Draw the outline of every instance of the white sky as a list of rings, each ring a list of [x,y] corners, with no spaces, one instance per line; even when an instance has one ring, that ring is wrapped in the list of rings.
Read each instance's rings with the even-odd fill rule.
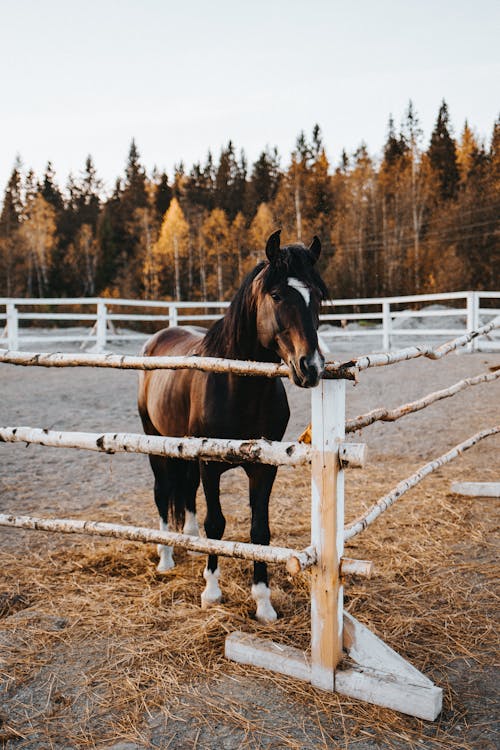
[[[500,3],[490,0],[421,0],[417,2],[390,0],[247,0],[177,0],[85,0],[0,0],[0,190],[2,194],[16,154],[41,177],[47,161],[52,160],[59,181],[63,186],[70,171],[79,173],[89,152],[108,190],[123,171],[132,136],[148,171],[155,165],[171,174],[173,165],[182,159],[188,167],[212,149],[216,157],[229,138],[254,161],[266,144],[277,145],[285,163],[300,129],[310,133],[315,122],[320,123],[330,159],[337,164],[342,147],[352,152],[364,139],[371,153],[379,154],[386,135],[388,115],[392,113],[398,126],[411,97],[428,140],[443,96],[448,102],[455,131],[460,132],[466,117],[481,137],[488,139],[500,107]]]

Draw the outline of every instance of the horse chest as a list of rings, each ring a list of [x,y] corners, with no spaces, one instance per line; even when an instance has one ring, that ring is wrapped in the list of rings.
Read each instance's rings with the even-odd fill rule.
[[[194,432],[200,435],[225,437],[241,439],[266,437],[270,439],[281,439],[288,423],[289,411],[286,395],[282,383],[265,379],[247,378],[230,378],[222,375],[207,378],[202,399],[196,398],[195,409],[199,416],[193,424]]]

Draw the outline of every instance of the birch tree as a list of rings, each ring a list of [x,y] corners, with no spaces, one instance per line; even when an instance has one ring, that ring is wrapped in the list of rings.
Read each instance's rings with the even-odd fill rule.
[[[202,240],[204,245],[207,264],[209,272],[207,276],[207,283],[210,293],[220,300],[224,300],[228,289],[227,279],[228,263],[230,256],[230,227],[226,213],[222,209],[216,208],[211,212],[202,225]]]
[[[20,232],[23,239],[29,260],[28,283],[28,295],[33,293],[33,274],[36,279],[36,293],[41,297],[45,296],[47,291],[52,252],[56,243],[56,225],[54,208],[38,193],[30,202],[27,209],[27,215],[21,226]]]
[[[177,198],[173,198],[163,219],[159,236],[152,250],[150,263],[151,267],[148,272],[151,282],[155,289],[159,288],[161,272],[173,261],[174,273],[174,282],[173,295],[175,300],[181,300],[182,293],[181,282],[181,267],[187,255],[189,244],[189,227]]]

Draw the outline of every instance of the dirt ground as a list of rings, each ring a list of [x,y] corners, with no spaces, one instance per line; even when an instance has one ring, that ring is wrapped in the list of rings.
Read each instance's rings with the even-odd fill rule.
[[[0,528],[0,746],[7,749],[136,748],[337,748],[363,750],[394,748],[462,748],[491,750],[499,746],[494,668],[496,647],[495,534],[498,522],[498,502],[490,498],[466,499],[451,495],[450,484],[454,480],[500,481],[500,437],[490,437],[421,483],[347,548],[351,556],[373,559],[380,572],[370,581],[354,579],[346,588],[346,608],[445,689],[444,711],[435,723],[428,723],[335,695],[328,695],[297,681],[228,663],[223,658],[224,635],[239,628],[307,649],[308,615],[307,574],[292,580],[279,568],[272,569],[272,588],[279,619],[273,627],[259,625],[252,616],[250,564],[224,559],[221,563],[224,604],[204,613],[199,609],[204,559],[176,551],[177,569],[168,577],[155,574],[156,551],[146,545]],[[157,525],[147,456],[96,454],[84,451],[6,444],[0,446],[0,512]],[[500,423],[500,381],[476,386],[392,424],[378,423],[351,437],[368,444],[369,466],[346,476],[347,521],[424,463],[481,429]],[[23,368],[0,364],[0,423],[69,430],[141,432],[135,402],[137,373],[111,370]],[[347,416],[355,416],[378,406],[396,406],[500,364],[500,354],[451,354],[439,361],[421,359],[363,372],[358,385],[347,384]],[[301,468],[280,470],[272,497],[271,524],[274,543],[300,547],[308,543],[309,475]],[[223,477],[226,538],[248,540],[249,530],[245,480],[240,469]],[[285,439],[295,439],[309,421],[309,393],[287,384],[292,415]],[[347,360],[352,351],[335,358]]]

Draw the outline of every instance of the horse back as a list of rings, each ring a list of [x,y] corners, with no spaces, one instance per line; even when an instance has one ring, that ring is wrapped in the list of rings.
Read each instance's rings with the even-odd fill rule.
[[[146,434],[172,435],[182,437],[188,434],[189,418],[189,402],[188,395],[193,372],[188,370],[153,370],[139,372],[138,408]],[[157,332],[147,341],[142,350],[144,356],[158,357],[165,356],[190,356],[195,354],[203,338],[202,334],[187,328],[171,327]]]

